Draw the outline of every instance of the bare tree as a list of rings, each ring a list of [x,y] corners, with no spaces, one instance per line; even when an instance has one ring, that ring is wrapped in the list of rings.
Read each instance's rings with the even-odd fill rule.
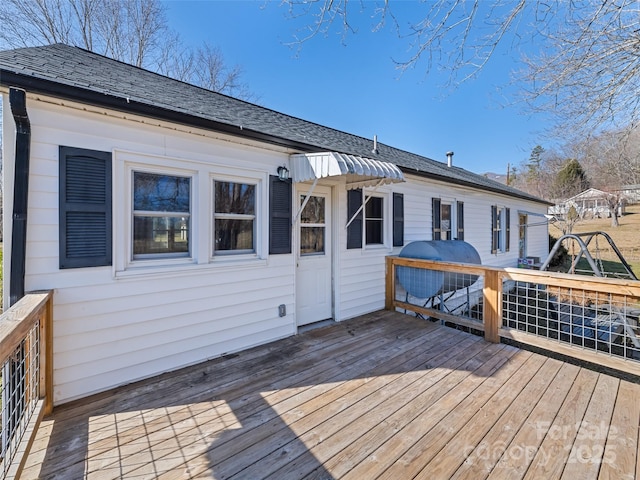
[[[240,81],[242,70],[238,65],[231,67],[224,61],[224,56],[219,48],[206,42],[195,51],[195,63],[199,67],[193,70],[191,77],[193,83],[212,90],[221,92],[225,92],[231,95],[246,99],[254,97],[248,90],[245,84]]]
[[[240,81],[241,69],[237,66],[229,67],[220,50],[207,44],[196,50],[187,48],[183,45],[178,34],[169,27],[166,15],[166,6],[159,0],[3,0],[0,4],[0,48],[13,48],[58,43],[73,45],[140,67],[148,69],[213,90],[247,99],[251,96],[248,87]]]
[[[557,29],[537,32],[543,37],[545,49],[537,56],[525,59],[527,67],[522,78],[528,81],[527,99],[539,109],[556,112],[570,125],[577,125],[592,130],[604,125],[623,127],[637,124],[640,113],[640,4],[636,0],[606,0],[597,2],[567,2],[564,8],[563,22],[557,24]]]
[[[620,210],[623,200],[621,193],[610,193],[610,195],[606,197],[607,205],[610,214],[611,222],[611,227],[619,227],[619,221],[618,219]]]
[[[581,128],[583,132],[614,123],[623,126],[636,123],[640,115],[640,23],[640,3],[636,0],[593,0],[574,2],[559,0],[518,0],[506,2],[502,0],[434,0],[418,4],[425,11],[416,19],[400,18],[401,10],[395,3],[385,0],[370,3],[345,0],[284,0],[292,17],[308,16],[309,22],[294,38],[299,46],[316,35],[325,35],[337,29],[342,31],[343,41],[356,30],[353,26],[353,17],[368,10],[374,20],[373,31],[391,27],[410,43],[407,58],[396,60],[396,66],[402,70],[415,67],[423,68],[426,73],[442,67],[451,73],[449,81],[455,84],[473,77],[489,62],[499,47],[508,49],[517,57],[523,57],[522,67],[515,80],[527,86],[524,97],[532,107],[556,114],[560,124]],[[540,51],[524,58],[522,52],[535,48]]]
[[[570,205],[565,215],[557,215],[556,220],[552,225],[561,230],[563,236],[564,235],[571,234],[576,224],[580,222],[582,219],[574,205]]]
[[[594,187],[603,190],[613,191],[619,189],[622,185],[640,184],[640,127],[610,131],[567,142],[563,148],[565,155],[578,159]]]
[[[553,150],[549,151],[545,150],[542,146],[538,145],[532,149],[529,159],[522,162],[520,166],[515,170],[514,179],[511,185],[521,190],[541,198],[552,200],[554,197],[553,185],[555,176],[562,166],[564,160],[559,159]]]

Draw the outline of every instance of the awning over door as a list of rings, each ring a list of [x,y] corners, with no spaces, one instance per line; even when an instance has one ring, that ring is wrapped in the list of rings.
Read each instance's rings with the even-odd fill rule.
[[[333,176],[346,176],[346,183],[347,189],[352,189],[383,184],[397,183],[405,181],[403,174],[397,166],[391,163],[353,155],[342,154],[335,152],[324,152],[318,153],[294,154],[290,156],[291,176],[293,182],[305,182]]]

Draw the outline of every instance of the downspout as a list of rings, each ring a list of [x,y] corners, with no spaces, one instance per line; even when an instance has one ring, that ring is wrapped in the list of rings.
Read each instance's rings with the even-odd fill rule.
[[[14,304],[25,295],[25,273],[26,251],[27,217],[31,128],[26,107],[26,94],[24,90],[11,87],[9,94],[9,101],[16,128],[15,167],[13,189],[13,206],[9,295],[9,306]]]

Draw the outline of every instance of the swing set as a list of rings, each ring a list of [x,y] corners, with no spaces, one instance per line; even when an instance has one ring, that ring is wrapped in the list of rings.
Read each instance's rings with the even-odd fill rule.
[[[571,244],[571,253],[572,261],[567,273],[573,274],[582,273],[592,273],[593,276],[600,277],[628,278],[634,280],[639,280],[610,236],[606,232],[600,231],[563,235],[556,241],[547,258],[540,268],[541,272],[547,270],[552,259],[559,249],[565,240],[573,240]],[[599,240],[600,237],[604,237],[617,257],[625,272],[607,272],[603,265]],[[577,268],[579,261],[584,257],[592,271]],[[588,248],[590,244],[595,238],[594,258]],[[579,248],[579,253],[576,254],[576,243]]]
[[[556,299],[559,322],[562,333],[571,337],[580,338],[582,342],[587,338],[604,341],[609,344],[617,342],[627,343],[632,347],[631,356],[640,360],[640,339],[637,334],[640,312],[625,305],[619,305],[614,303],[585,306],[569,303],[562,304]],[[565,240],[571,240],[571,253],[572,261],[567,273],[574,274],[591,274],[597,277],[638,279],[608,233],[600,231],[575,234],[565,234],[557,240],[540,270],[547,270],[553,257]],[[606,272],[601,256],[599,238],[604,238],[608,243],[622,266],[625,272]],[[592,271],[578,268],[578,263],[584,257]],[[595,239],[595,246],[590,253],[588,246]],[[580,249],[576,254],[576,244]]]

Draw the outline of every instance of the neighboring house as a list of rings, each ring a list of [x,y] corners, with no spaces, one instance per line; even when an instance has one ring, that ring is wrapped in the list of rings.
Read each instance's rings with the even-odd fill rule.
[[[575,208],[580,218],[607,218],[611,216],[610,205],[610,199],[614,199],[615,195],[594,188],[590,188],[566,200],[560,201],[549,208],[549,214],[555,215],[563,217],[567,214],[572,206]],[[618,212],[618,216],[625,214],[625,202],[622,201],[617,204]]]
[[[632,204],[640,203],[640,185],[636,184],[632,185],[624,185],[616,192],[622,195],[625,199],[627,203]]]
[[[3,100],[5,235],[5,302],[19,298],[24,290],[54,289],[54,402],[58,404],[150,376],[295,334],[300,326],[324,319],[342,320],[384,308],[385,258],[413,240],[463,239],[477,248],[484,264],[516,267],[518,256],[547,256],[546,202],[468,171],[164,77],[75,47],[54,45],[0,52],[0,88]],[[27,194],[28,210],[19,211]]]

